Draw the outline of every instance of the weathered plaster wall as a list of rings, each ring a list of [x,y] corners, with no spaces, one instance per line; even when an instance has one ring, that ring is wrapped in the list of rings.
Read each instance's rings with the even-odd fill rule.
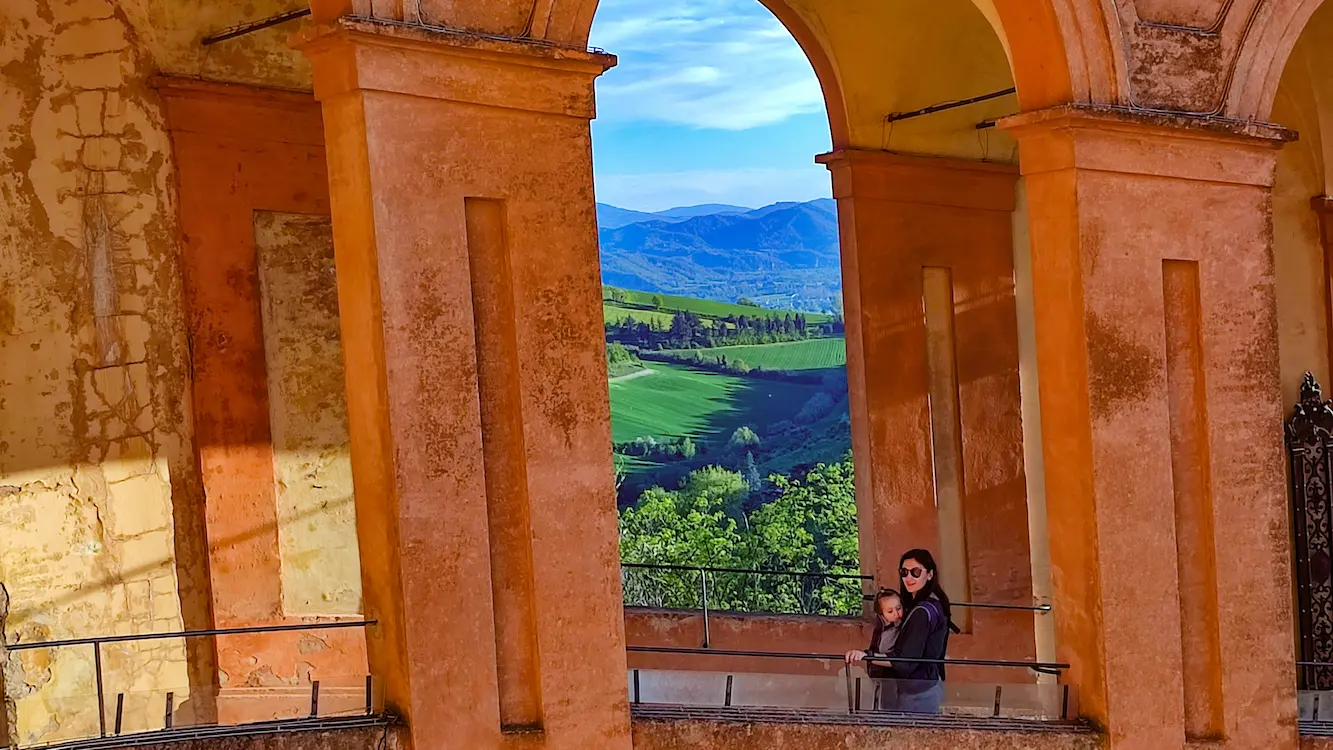
[[[1101,736],[1086,732],[1032,732],[972,730],[960,728],[941,729],[918,727],[881,727],[844,725],[727,721],[656,719],[638,717],[633,722],[634,749],[639,750],[683,750],[687,748],[726,748],[730,750],[841,750],[845,748],[900,747],[918,750],[1095,750],[1103,746]]]
[[[308,91],[312,85],[309,63],[287,45],[286,40],[305,21],[293,21],[208,46],[199,43],[203,38],[234,26],[270,17],[302,6],[289,0],[250,0],[240,3],[227,0],[117,0],[118,4],[138,33],[140,44],[158,71],[162,74]]]
[[[248,736],[186,741],[179,741],[137,746],[146,750],[367,750],[371,748],[378,750],[401,750],[408,746],[402,726],[333,729],[322,731],[294,732],[280,732]]]
[[[206,624],[208,613],[199,487],[189,419],[187,354],[181,319],[169,148],[158,104],[145,81],[152,68],[126,16],[106,0],[39,0],[0,5],[0,304],[0,578],[9,600],[3,635],[6,643],[93,635],[170,630]],[[76,736],[94,729],[92,654],[87,648],[11,653],[5,661],[6,703],[12,737],[24,742]],[[166,641],[147,646],[108,650],[105,663],[108,691],[137,691],[189,685],[184,645]],[[147,720],[146,701],[127,704],[127,727]]]
[[[289,615],[352,615],[361,611],[361,589],[343,368],[331,226],[329,217],[259,211],[254,220],[274,460],[284,612]]]
[[[1329,367],[1325,302],[1327,278],[1324,267],[1324,252],[1320,239],[1320,224],[1318,216],[1311,206],[1311,198],[1322,193],[1315,158],[1307,144],[1297,143],[1286,147],[1279,157],[1273,199],[1274,249],[1274,272],[1278,293],[1280,375],[1284,405],[1289,406],[1296,403],[1302,378],[1306,371],[1313,372],[1321,384],[1328,385]]]
[[[310,623],[328,618],[299,613],[305,606],[341,609],[355,602],[356,556],[340,542],[314,560],[308,556],[328,529],[350,524],[350,511],[332,502],[347,493],[338,489],[336,463],[339,425],[336,363],[311,382],[300,382],[310,356],[335,357],[329,321],[333,315],[328,266],[313,262],[298,273],[289,254],[327,255],[328,206],[322,124],[311,96],[165,77],[156,81],[166,106],[178,176],[186,316],[191,339],[195,434],[206,494],[213,620],[219,627]],[[309,703],[310,681],[321,680],[321,704],[331,691],[363,684],[366,671],[364,631],[352,629],[228,636],[217,640],[220,721],[250,721],[288,715]],[[275,450],[275,433],[279,441],[332,458],[303,468],[301,454]],[[286,290],[263,305],[261,256],[269,267],[268,284]],[[283,508],[294,500],[308,506],[309,514],[297,518]],[[286,574],[298,572],[335,576],[314,591],[314,577]]]
[[[709,613],[709,647],[718,650],[763,651],[786,653],[840,654],[852,649],[865,649],[874,628],[867,619],[783,615]],[[841,659],[819,660],[636,652],[628,653],[629,668],[729,672],[760,672],[780,674],[838,674],[844,665]],[[1020,658],[1032,659],[1030,643],[1013,643],[1024,637],[1032,616],[1017,612],[984,613],[976,621],[978,634],[956,634],[949,639],[950,658],[992,659],[1012,657],[1007,651],[1021,654]],[[632,646],[698,649],[703,645],[703,617],[694,611],[628,608],[625,613],[626,644]],[[1024,669],[997,669],[954,666],[947,672],[951,681],[1013,684],[1033,682],[1033,674]]]

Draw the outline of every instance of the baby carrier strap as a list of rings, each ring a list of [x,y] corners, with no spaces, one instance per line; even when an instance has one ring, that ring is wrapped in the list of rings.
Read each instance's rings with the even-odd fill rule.
[[[927,654],[928,658],[939,659],[946,659],[949,637],[951,632],[960,632],[956,625],[944,613],[942,604],[937,599],[927,599],[920,604],[927,614],[931,634],[935,633],[938,629],[943,628],[943,639],[939,654]],[[940,680],[945,680],[945,664],[938,664],[937,667]]]

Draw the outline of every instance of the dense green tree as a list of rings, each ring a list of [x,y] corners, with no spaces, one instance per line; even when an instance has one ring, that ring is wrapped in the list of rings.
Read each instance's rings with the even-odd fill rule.
[[[693,459],[697,454],[697,447],[693,440],[687,436],[682,439],[680,444],[682,457],[686,459]]]
[[[752,451],[747,451],[744,467],[744,478],[750,492],[759,492],[762,488],[762,478],[760,474]]]
[[[736,429],[731,436],[728,442],[728,449],[738,452],[751,450],[760,447],[760,440],[758,436],[752,428],[748,426],[741,426]]]
[[[774,499],[739,519],[730,508],[749,488],[744,475],[713,466],[690,473],[678,491],[656,487],[644,492],[636,505],[620,513],[621,551],[624,561],[687,566],[855,574],[859,565],[853,466],[849,455],[836,464],[817,464],[798,480],[773,474]],[[708,574],[711,608],[754,611],[854,614],[861,610],[861,589],[857,580],[717,572]],[[625,603],[644,606],[694,608],[700,606],[699,573],[692,571],[625,570]]]
[[[735,521],[727,516],[723,508],[725,500],[721,493],[668,491],[656,486],[644,492],[635,506],[622,511],[620,517],[620,548],[622,561],[682,566],[715,567],[737,567],[744,562],[737,556],[743,545]],[[701,606],[697,574],[682,575],[679,571],[639,570],[630,568],[623,575],[625,601],[639,606],[689,608]]]
[[[607,358],[608,364],[619,364],[628,363],[636,361],[636,357],[622,344],[618,343],[611,343],[607,345]]]

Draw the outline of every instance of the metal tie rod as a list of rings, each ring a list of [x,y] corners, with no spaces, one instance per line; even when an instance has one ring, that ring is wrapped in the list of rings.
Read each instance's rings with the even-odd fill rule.
[[[216,34],[204,38],[200,43],[204,46],[208,46],[275,26],[293,20],[310,15],[311,11],[309,7],[305,7],[281,13],[253,22],[230,27]]]
[[[884,118],[885,122],[890,123],[931,114],[974,104],[1016,93],[1016,87],[1012,87],[1005,89],[965,99],[943,103],[908,112],[898,113],[891,113]]]

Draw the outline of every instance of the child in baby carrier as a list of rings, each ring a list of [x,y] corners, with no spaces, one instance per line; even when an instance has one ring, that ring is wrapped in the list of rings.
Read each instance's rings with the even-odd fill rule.
[[[868,648],[863,651],[855,650],[847,652],[845,659],[847,664],[865,663],[867,673],[874,683],[874,708],[881,710],[894,710],[897,705],[897,693],[893,670],[889,664],[878,660],[886,659],[894,652],[904,614],[901,594],[892,589],[881,589],[876,596],[873,607],[876,617],[875,626]]]

